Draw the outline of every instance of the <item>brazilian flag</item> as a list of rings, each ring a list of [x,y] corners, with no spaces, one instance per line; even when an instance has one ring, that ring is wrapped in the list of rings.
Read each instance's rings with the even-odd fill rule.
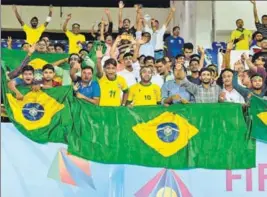
[[[251,99],[250,110],[250,114],[252,121],[252,137],[253,137],[259,140],[267,142],[267,100],[254,96]]]
[[[244,119],[241,105],[228,103],[175,105],[169,107],[157,106],[139,106],[132,109],[125,107],[98,107],[73,96],[73,91],[71,86],[58,87],[33,93],[30,88],[24,87],[18,88],[24,96],[23,101],[17,101],[14,96],[7,88],[7,81],[4,73],[8,70],[13,71],[20,63],[18,59],[23,60],[25,55],[21,55],[17,60],[15,54],[22,53],[17,51],[6,51],[2,63],[2,91],[6,110],[10,119],[19,131],[31,140],[41,143],[52,142],[65,143],[68,147],[68,153],[72,154],[85,159],[108,164],[127,164],[174,169],[197,168],[220,169],[245,169],[255,167],[255,140],[250,137],[250,132]],[[46,54],[42,57],[37,54],[33,56],[48,62],[59,57],[55,54]],[[259,120],[261,124],[266,124],[260,119],[266,115],[259,114]],[[157,193],[163,192],[159,187]]]

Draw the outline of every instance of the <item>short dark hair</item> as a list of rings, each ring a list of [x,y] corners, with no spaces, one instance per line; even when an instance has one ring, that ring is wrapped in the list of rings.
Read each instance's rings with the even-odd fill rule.
[[[113,35],[109,33],[107,33],[107,35],[106,33],[104,37],[105,39],[106,40],[108,36],[111,36],[113,40]],[[93,42],[92,41],[92,43],[93,43]]]
[[[41,39],[44,37],[46,37],[50,39],[50,37],[47,33],[43,33],[41,37]]]
[[[32,17],[30,21],[35,20],[39,21],[37,20],[39,19],[35,16],[33,17]]]
[[[172,31],[174,32],[177,28],[180,30],[180,27],[178,26],[174,26],[176,27],[173,27]]]
[[[150,36],[151,38],[151,34],[148,32],[142,32],[142,36],[145,36],[146,34]]]
[[[147,56],[144,55],[142,55],[138,57],[138,61],[139,60],[144,57],[145,58]]]
[[[44,72],[46,69],[51,70],[54,72],[55,72],[54,66],[50,64],[47,64],[43,66],[42,71]]]
[[[28,44],[31,45],[27,42],[24,42],[21,46],[22,49],[24,45]]]
[[[153,60],[154,65],[155,63],[155,58],[151,56],[146,56],[144,60],[144,64],[145,63],[149,60]]]
[[[89,41],[88,40],[87,45],[89,44],[93,44],[93,41]]]
[[[125,21],[129,21],[127,22],[131,23],[130,19],[126,18],[123,20],[123,24]]]
[[[26,72],[27,71],[32,71],[33,74],[34,72],[34,68],[30,65],[26,65],[26,66],[22,68],[22,73]]]
[[[221,87],[223,87],[223,81],[222,76],[224,72],[228,71],[232,73],[233,75],[234,73],[235,72],[231,69],[227,68],[223,70],[221,71],[223,72],[221,72],[219,77],[216,82],[217,82],[217,86],[218,85]]]
[[[253,41],[258,33],[259,34],[263,35],[262,32],[258,31],[255,31],[252,36]]]
[[[73,23],[72,25],[72,29],[76,24],[79,28],[80,26],[80,24],[78,23]]]
[[[83,51],[84,51],[89,54],[89,51],[86,49],[82,49],[78,52],[81,53]]]
[[[92,73],[94,73],[94,69],[90,66],[84,66],[86,67],[82,67],[82,71],[87,69],[91,70]]]
[[[240,20],[244,21],[242,20],[244,19],[239,19],[241,18],[238,19],[235,21],[236,23]]]
[[[184,57],[185,59],[185,55],[183,54],[179,54],[177,55],[176,55],[175,59],[177,59],[181,57]]]
[[[106,60],[103,67],[105,68],[107,65],[111,64],[117,67],[117,62],[114,58],[110,58]]]
[[[150,68],[153,72],[153,65],[149,65],[145,66],[142,66],[140,69],[140,73],[141,73],[143,69],[148,68]]]
[[[123,55],[123,59],[130,56],[133,57],[133,54],[129,52],[130,53],[126,53]]]
[[[262,19],[265,17],[267,17],[267,15],[262,15]]]
[[[163,58],[156,60],[156,63],[161,63],[165,65],[166,63],[167,65],[167,61]]]
[[[243,73],[247,73],[247,74],[249,77],[250,79],[251,77],[254,73],[250,70],[244,70]]]
[[[201,76],[202,73],[208,71],[206,72],[210,72],[211,75],[212,73],[211,69],[206,68],[202,68],[199,73]]]
[[[194,48],[193,44],[191,43],[184,43],[183,49],[184,48],[185,49],[189,49],[193,50]]]
[[[78,60],[79,63],[82,63],[82,60],[80,56],[78,56],[80,55],[76,53],[72,53],[69,55],[68,62],[69,64],[70,62],[70,58],[75,55],[79,57]]]
[[[50,48],[51,46],[55,47],[53,43],[49,43]]]
[[[65,45],[61,43],[57,43],[54,45],[56,49],[58,47],[62,48],[63,51],[65,51]]]

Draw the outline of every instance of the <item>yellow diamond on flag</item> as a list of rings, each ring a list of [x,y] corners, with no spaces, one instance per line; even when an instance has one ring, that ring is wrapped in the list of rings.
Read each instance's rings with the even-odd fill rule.
[[[48,64],[48,62],[44,60],[39,58],[34,58],[36,59],[31,60],[28,65],[31,65],[34,69],[35,70],[34,75],[34,79],[38,81],[41,81],[43,77],[42,70],[43,67],[47,64]],[[60,77],[55,76],[53,80],[57,82],[62,82],[62,78]]]
[[[168,157],[176,153],[188,144],[189,140],[200,131],[192,125],[184,118],[176,114],[168,112],[165,112],[160,115],[152,120],[146,123],[141,123],[136,125],[132,128],[135,133],[149,146],[165,157]]]
[[[267,124],[267,112],[262,112],[257,115],[262,121],[266,126]]]
[[[49,96],[45,93],[41,91],[37,91],[39,92],[30,92],[25,95],[22,101],[18,100],[11,95],[13,94],[8,93],[7,98],[15,120],[22,125],[28,130],[33,130],[41,128],[46,126],[50,124],[51,120],[55,114],[59,111],[64,108],[64,105],[59,103],[53,98]]]

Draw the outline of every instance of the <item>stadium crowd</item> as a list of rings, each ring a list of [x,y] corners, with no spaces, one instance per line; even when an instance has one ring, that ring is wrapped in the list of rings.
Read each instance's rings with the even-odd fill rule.
[[[28,64],[33,53],[64,53],[67,47],[60,43],[52,44],[48,35],[44,33],[52,18],[53,6],[49,7],[49,13],[45,23],[39,25],[38,17],[33,17],[30,21],[30,26],[25,23],[19,14],[17,8],[13,6],[14,13],[26,35],[26,41],[20,49],[27,52],[27,56],[18,68],[8,73],[8,88],[15,93],[17,100],[23,100],[24,96],[17,88],[17,86],[31,86],[33,91],[65,85],[73,85],[75,97],[96,105],[105,106],[122,106],[163,105],[167,106],[172,104],[232,102],[247,105],[252,94],[267,99],[266,77],[267,67],[267,15],[263,15],[260,22],[255,1],[251,1],[253,8],[257,31],[253,32],[244,28],[244,23],[242,19],[236,20],[236,29],[230,34],[226,50],[222,51],[223,59],[222,65],[204,65],[205,51],[201,46],[196,47],[191,43],[186,43],[180,34],[179,26],[173,27],[171,35],[164,40],[164,34],[175,13],[175,8],[171,7],[167,18],[164,24],[159,24],[158,20],[147,15],[143,15],[142,6],[136,5],[136,19],[135,23],[123,17],[124,2],[120,1],[119,6],[119,27],[117,36],[113,38],[113,23],[109,9],[104,9],[108,20],[102,19],[97,28],[93,27],[91,33],[95,41],[86,41],[85,36],[80,33],[80,23],[71,24],[71,30],[67,29],[72,16],[68,14],[62,29],[68,38],[69,46],[69,57],[53,63],[44,65],[41,77],[35,74],[34,68]],[[250,52],[242,54],[241,58],[232,67],[230,64],[231,50],[250,50]],[[64,70],[60,66],[68,62],[70,70]],[[12,39],[8,37],[8,48],[12,50]],[[54,80],[55,76],[63,78],[60,82]],[[95,59],[90,58],[89,54],[94,54]]]

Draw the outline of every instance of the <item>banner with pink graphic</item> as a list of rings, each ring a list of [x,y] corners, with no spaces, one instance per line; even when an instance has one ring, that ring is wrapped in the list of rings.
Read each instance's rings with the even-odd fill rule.
[[[2,192],[1,196],[6,197],[45,197],[49,196],[58,197],[86,197],[90,196],[99,197],[242,197],[267,197],[267,143],[257,142],[257,167],[252,169],[242,170],[214,170],[194,169],[176,170],[124,165],[108,165],[87,161],[69,154],[66,150],[65,145],[59,144],[38,144],[31,141],[20,133],[16,129],[12,124],[6,123],[1,125],[2,130],[1,135],[1,180]]]

